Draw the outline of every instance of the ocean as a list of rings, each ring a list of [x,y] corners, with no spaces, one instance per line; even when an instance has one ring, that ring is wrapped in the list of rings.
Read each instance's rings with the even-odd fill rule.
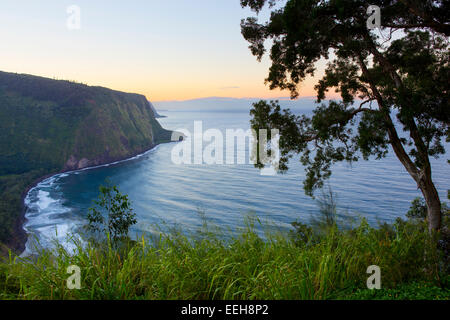
[[[261,222],[260,232],[273,228],[282,232],[289,230],[291,222],[298,220],[306,223],[319,214],[318,200],[305,195],[302,182],[306,174],[297,157],[290,162],[290,170],[285,174],[264,176],[251,164],[175,164],[171,153],[178,143],[160,144],[146,153],[128,160],[104,166],[56,175],[41,182],[27,193],[25,201],[27,207],[25,229],[30,234],[25,253],[30,253],[35,246],[51,247],[55,239],[70,248],[71,244],[67,241],[68,235],[77,237],[86,221],[86,214],[99,194],[98,189],[107,180],[118,186],[120,192],[129,195],[138,223],[131,228],[131,237],[150,236],[175,227],[188,233],[198,231],[205,218],[212,226],[218,226],[232,235],[245,227],[249,217],[258,218]],[[335,164],[327,187],[335,193],[339,215],[357,218],[364,217],[373,225],[384,222],[392,222],[398,217],[404,217],[412,200],[421,195],[414,182],[392,152],[384,159]],[[234,110],[197,111],[169,110],[158,112],[168,117],[157,120],[167,129],[186,129],[193,133],[194,121],[202,121],[203,130],[217,129],[225,134],[226,129],[248,129],[250,117],[248,110]],[[432,160],[433,177],[442,200],[446,200],[447,192],[450,187],[447,157]],[[230,152],[224,145],[224,153]],[[312,110],[302,110],[308,114]]]

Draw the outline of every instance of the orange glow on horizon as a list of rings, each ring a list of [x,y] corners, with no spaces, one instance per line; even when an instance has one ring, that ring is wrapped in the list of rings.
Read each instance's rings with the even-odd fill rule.
[[[234,98],[240,99],[247,98],[269,99],[290,98],[290,92],[287,90],[270,90],[268,85],[265,85],[263,81],[253,83],[251,79],[246,80],[242,86],[227,86],[222,82],[217,81],[192,80],[191,84],[183,81],[172,81],[169,79],[156,80],[151,77],[138,76],[134,76],[130,74],[114,74],[110,71],[95,73],[91,69],[87,72],[69,72],[63,76],[57,74],[56,69],[50,70],[47,65],[45,70],[40,66],[34,66],[31,68],[5,69],[0,66],[0,71],[30,74],[60,80],[68,80],[86,84],[90,86],[100,86],[119,91],[141,94],[151,101],[183,101],[211,97]],[[299,98],[312,97],[316,97],[316,93],[314,87],[319,78],[309,78],[299,85]],[[326,97],[333,98],[339,97],[334,91],[330,91]]]
[[[133,6],[120,2],[108,2],[108,10],[94,1],[80,0],[79,5],[82,9],[82,22],[79,30],[68,30],[66,22],[66,6],[59,1],[35,2],[17,0],[7,2],[0,12],[0,20],[4,27],[0,29],[0,71],[29,74],[50,78],[69,80],[93,86],[101,86],[121,91],[142,94],[152,101],[179,101],[210,97],[271,99],[291,96],[289,91],[271,90],[264,83],[271,65],[270,56],[266,54],[259,62],[250,52],[247,41],[241,36],[240,21],[249,14],[243,11],[238,2],[225,1],[217,2],[197,2],[187,1],[176,4],[164,1],[143,1]],[[316,76],[307,78],[299,87],[299,97],[317,96],[314,88],[324,71],[326,61],[321,60],[316,63]],[[174,7],[182,6],[185,11],[174,12]]]
[[[216,81],[206,82],[199,80],[188,83],[174,81],[173,83],[168,82],[161,82],[134,78],[134,81],[128,81],[124,82],[120,80],[115,81],[111,78],[106,81],[100,78],[86,84],[91,85],[101,85],[116,90],[127,92],[142,94],[146,96],[150,101],[183,101],[211,97],[236,98],[238,99],[249,98],[271,99],[284,97],[290,99],[290,92],[287,90],[282,90],[278,89],[270,90],[268,85],[265,85],[262,81],[259,83],[251,83],[250,81],[240,86],[230,86],[222,85]],[[309,78],[299,85],[299,98],[310,97],[316,97],[317,94],[313,86],[317,83],[317,79]],[[335,96],[334,92],[330,92],[330,96]]]

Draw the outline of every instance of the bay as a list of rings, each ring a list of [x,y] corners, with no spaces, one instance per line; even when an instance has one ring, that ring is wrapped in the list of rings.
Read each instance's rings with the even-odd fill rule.
[[[93,201],[98,195],[98,189],[107,179],[118,187],[121,192],[129,196],[136,214],[138,223],[131,229],[131,237],[155,234],[159,225],[164,231],[174,227],[192,233],[202,226],[204,216],[211,223],[233,233],[246,226],[246,216],[258,217],[264,224],[282,231],[290,230],[290,223],[296,220],[308,223],[312,217],[318,217],[318,201],[305,195],[301,185],[306,172],[295,157],[291,162],[290,169],[285,175],[263,176],[252,164],[217,165],[175,164],[170,157],[176,142],[161,145],[134,159],[92,169],[56,175],[40,183],[27,194],[26,201],[27,207],[25,228],[31,235],[27,245],[27,252],[31,251],[37,239],[42,247],[50,247],[54,238],[64,242],[69,234],[77,234],[86,222],[86,214]],[[338,163],[333,168],[333,174],[329,184],[332,191],[336,194],[339,213],[355,217],[364,217],[373,225],[383,222],[392,222],[398,217],[404,217],[412,200],[420,194],[412,179],[391,152],[386,158],[381,160],[359,161],[352,164]],[[247,110],[186,111],[168,110],[161,113],[168,117],[157,120],[166,128],[174,130],[184,128],[193,133],[194,121],[202,121],[203,131],[210,128],[219,129],[225,135],[225,129],[248,129],[250,117]],[[446,200],[447,191],[450,187],[447,159],[443,157],[437,160],[432,159],[433,176],[442,200]]]

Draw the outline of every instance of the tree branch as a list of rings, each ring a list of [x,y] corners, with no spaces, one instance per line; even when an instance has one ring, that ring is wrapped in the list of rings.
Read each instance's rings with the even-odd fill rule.
[[[391,75],[392,80],[393,80],[398,91],[401,93],[406,91],[403,82],[397,72],[391,64],[377,49],[371,38],[366,35],[365,36],[369,44],[369,49],[381,66],[387,73]],[[411,117],[407,119],[407,123],[410,134],[410,136],[413,140],[417,148],[419,156],[422,161],[424,170],[431,170],[431,167],[428,156],[428,152],[424,142],[421,137],[419,131],[415,122],[414,118]],[[410,100],[407,95],[406,100]],[[411,101],[407,102],[412,105]]]
[[[371,78],[370,74],[367,68],[361,55],[357,55],[357,59],[363,73],[367,78],[373,93],[377,101],[378,105],[384,116],[386,126],[389,138],[394,151],[398,158],[419,186],[419,172],[417,168],[414,164],[405,150],[398,135],[395,127],[389,114],[389,109],[385,105],[382,97]]]

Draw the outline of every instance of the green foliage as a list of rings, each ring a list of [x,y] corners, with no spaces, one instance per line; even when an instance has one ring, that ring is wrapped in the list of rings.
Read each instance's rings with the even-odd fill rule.
[[[120,252],[112,246],[103,249],[91,244],[84,246],[74,240],[78,250],[74,253],[68,252],[61,246],[52,251],[45,250],[32,258],[11,258],[0,265],[0,298],[5,299],[354,299],[369,298],[412,299],[449,299],[448,287],[445,282],[439,282],[438,270],[433,268],[439,258],[429,236],[419,224],[408,222],[394,227],[395,231],[392,235],[371,227],[363,220],[358,227],[350,230],[331,228],[314,243],[299,246],[293,241],[280,235],[272,234],[264,241],[250,228],[229,240],[221,240],[220,235],[193,240],[179,233],[163,234],[150,243],[144,240],[138,241],[126,251]],[[366,268],[374,264],[380,266],[382,273],[382,287],[385,291],[370,294],[365,291],[367,277]],[[81,269],[81,290],[68,290],[66,284],[67,275],[66,270],[69,265],[78,265]],[[432,288],[413,293],[412,288],[419,287],[421,283],[426,283]]]
[[[333,227],[337,225],[337,203],[336,194],[332,192],[330,186],[328,192],[322,192],[322,196],[317,200],[319,208],[318,218],[314,217],[311,217],[311,224],[317,229],[325,229]]]
[[[337,196],[328,185],[328,190],[322,190],[321,196],[317,197],[316,201],[319,209],[317,214],[311,216],[307,224],[297,221],[290,224],[294,227],[294,230],[290,230],[289,235],[292,241],[299,246],[307,246],[318,243],[322,237],[332,230],[347,229],[351,229],[353,224],[358,222],[359,218],[351,215],[346,212],[338,212],[337,203]],[[386,224],[380,226],[380,228],[392,228],[392,225]]]
[[[407,213],[406,212],[406,217],[410,219],[416,219],[425,220],[427,217],[427,208],[425,200],[421,197],[416,197],[412,202],[410,207]],[[444,227],[449,225],[450,211],[447,205],[444,201],[441,205],[441,212],[443,220],[443,225]]]
[[[410,208],[407,213],[406,216],[409,218],[421,219],[424,220],[427,216],[427,209],[426,204],[423,198],[419,197],[418,197],[413,200],[413,201]]]
[[[52,250],[44,249],[36,255],[25,259],[11,256],[0,265],[0,299],[250,299],[450,299],[448,270],[441,266],[447,262],[442,250],[436,247],[433,237],[427,234],[425,222],[419,219],[400,220],[391,225],[385,224],[377,228],[370,227],[364,218],[355,228],[338,228],[335,218],[328,218],[336,215],[336,198],[330,190],[319,202],[323,220],[312,227],[299,222],[293,222],[294,229],[288,238],[278,233],[267,233],[264,240],[258,236],[254,228],[258,219],[248,219],[247,228],[231,238],[226,236],[220,228],[216,227],[211,231],[204,213],[200,212],[203,224],[193,237],[175,228],[169,233],[162,233],[150,242],[143,237],[140,241],[129,241],[120,246],[115,245],[113,237],[108,237],[103,246],[93,240],[84,245],[76,238],[71,240],[76,248],[75,252],[67,251],[61,244]],[[123,222],[123,212],[128,212],[124,224],[129,226],[133,217],[128,200],[113,186],[102,187],[97,206]],[[371,291],[366,289],[367,267],[375,264],[382,269],[382,290]],[[71,264],[81,267],[81,290],[69,290],[66,285],[67,269]],[[96,231],[108,232],[108,225],[99,210],[92,209],[89,218]],[[110,231],[127,229],[113,227]]]
[[[100,193],[98,200],[94,200],[96,206],[89,209],[89,212],[87,216],[88,222],[87,230],[94,234],[106,235],[110,236],[113,243],[116,243],[120,240],[128,236],[129,228],[133,225],[137,223],[136,216],[132,209],[130,202],[127,195],[122,195],[116,186],[108,185],[99,187]]]
[[[313,242],[314,236],[314,231],[312,227],[308,226],[308,225],[298,221],[296,221],[291,223],[291,224],[294,229],[295,230],[290,230],[289,234],[291,239],[296,246],[303,246],[308,245]]]
[[[346,298],[354,300],[449,300],[450,296],[450,291],[448,287],[442,288],[431,282],[413,282],[409,283],[403,284],[394,289],[384,289],[378,290],[360,289],[353,293],[349,294]]]

